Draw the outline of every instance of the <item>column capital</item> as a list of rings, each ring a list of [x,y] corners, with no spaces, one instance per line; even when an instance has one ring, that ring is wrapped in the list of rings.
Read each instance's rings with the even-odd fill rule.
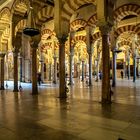
[[[65,43],[67,39],[68,35],[62,34],[64,35],[61,35],[57,36],[58,40],[60,44],[65,44]]]
[[[3,58],[4,58],[4,57],[6,53],[4,52],[0,52],[0,57]]]
[[[99,28],[101,32],[102,35],[108,35],[111,31],[112,27],[109,23],[105,22],[107,23],[99,23]]]

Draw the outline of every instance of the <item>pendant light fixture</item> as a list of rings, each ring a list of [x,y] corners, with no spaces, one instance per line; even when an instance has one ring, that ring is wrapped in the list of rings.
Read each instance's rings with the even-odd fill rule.
[[[24,30],[23,28],[23,32],[24,34],[29,36],[32,37],[40,34],[39,28],[38,30],[36,27],[34,13],[33,4],[33,0],[30,0],[30,4],[29,13],[28,14],[26,13],[28,17],[27,26]]]

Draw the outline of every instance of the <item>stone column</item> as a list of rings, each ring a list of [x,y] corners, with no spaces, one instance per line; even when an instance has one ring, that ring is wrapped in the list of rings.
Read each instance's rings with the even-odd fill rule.
[[[43,83],[44,81],[44,61],[43,60],[39,61],[41,62],[41,79]]]
[[[5,89],[4,86],[4,61],[5,53],[1,53],[0,55],[1,61],[1,85],[0,90],[4,90]]]
[[[80,81],[84,81],[84,61],[82,61],[82,80]]]
[[[52,67],[50,62],[49,67],[49,81],[51,81],[51,69]]]
[[[89,57],[89,86],[93,85],[92,84],[92,52],[90,52],[88,53]]]
[[[73,60],[74,53],[74,49],[71,45],[70,51],[69,60],[70,67],[69,65],[69,77],[70,75],[69,80],[69,85],[73,85],[73,76],[72,72]]]
[[[57,58],[58,57],[54,56],[54,69],[53,82],[55,85],[57,82]]]
[[[130,55],[128,54],[127,58],[128,68],[127,72],[128,76],[128,81],[130,78]]]
[[[22,57],[20,55],[19,59],[20,65],[20,82],[22,82]]]
[[[126,74],[127,76],[126,71],[126,62],[124,60],[123,65],[124,76],[126,79]]]
[[[133,82],[137,81],[136,80],[136,54],[134,54],[133,59]]]
[[[102,103],[111,103],[111,99],[110,84],[110,57],[109,42],[109,33],[111,29],[110,29],[109,25],[102,25],[104,26],[100,26],[100,28],[102,39],[102,66],[103,64],[102,69],[103,74],[102,83]]]
[[[66,88],[65,73],[65,46],[66,38],[67,38],[64,34],[60,39],[58,36],[59,44],[59,97],[62,98],[66,98],[67,96],[66,92]]]
[[[16,50],[13,52],[14,62],[14,88],[13,92],[18,92],[19,91],[18,88],[18,50]]]
[[[115,50],[112,50],[112,87],[115,87],[116,85],[116,54]]]
[[[37,80],[37,47],[36,46],[32,46],[32,94],[35,95],[33,94],[38,94]]]
[[[89,57],[88,58],[89,68],[88,72],[89,70],[89,82],[88,83],[90,87],[92,84],[92,54],[93,50],[91,44],[91,29],[88,25],[86,28],[86,42],[88,55]]]

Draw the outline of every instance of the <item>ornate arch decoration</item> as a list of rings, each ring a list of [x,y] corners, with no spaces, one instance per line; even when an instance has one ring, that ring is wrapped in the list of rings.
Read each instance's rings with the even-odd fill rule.
[[[88,23],[88,25],[92,27],[95,27],[97,23],[97,13],[93,15],[89,18]]]
[[[87,21],[86,21],[82,19],[78,19],[74,20],[74,21],[70,23],[70,30],[76,31],[80,29],[81,28],[85,28],[87,24]]]
[[[79,35],[81,36],[75,36],[73,40],[71,42],[72,46],[75,46],[73,45],[79,41],[83,41],[85,44],[86,40],[86,36],[85,36]]]
[[[95,0],[66,0],[65,5],[64,3],[62,15],[63,20],[65,20],[69,22],[72,15],[79,7],[87,4],[95,4]]]
[[[134,4],[125,4],[117,8],[114,12],[114,18],[118,23],[120,21],[125,17],[129,15],[133,15],[138,16],[140,15],[140,5]]]
[[[26,13],[28,5],[29,5],[29,0],[15,0],[12,6],[12,13],[22,15],[20,16],[24,16],[25,12]]]
[[[10,9],[7,7],[3,8],[0,12],[0,20],[9,21],[10,21],[11,15]]]
[[[100,32],[96,32],[96,33],[92,35],[92,41],[93,43],[99,39],[101,38],[101,33]]]
[[[119,35],[125,32],[133,32],[137,34],[139,37],[140,35],[140,27],[138,26],[132,25],[129,25],[121,27],[116,30],[114,35],[116,39],[117,38],[118,38]]]
[[[27,23],[27,21],[28,20],[24,19],[20,21],[19,21],[16,27],[15,28],[15,37],[17,33],[18,32],[22,32],[22,30],[26,27]]]
[[[126,40],[120,42],[119,41],[118,46],[121,47],[125,45],[130,46],[132,46],[132,42],[128,41],[124,41]]]
[[[48,34],[50,37],[53,33],[54,32],[49,29],[44,29],[43,31],[42,29],[41,36],[45,35],[43,34]]]
[[[8,26],[3,32],[1,38],[2,43],[3,41],[6,42],[7,42],[10,34],[10,28]]]
[[[45,7],[40,11],[39,11],[37,15],[36,24],[40,25],[43,23],[41,22],[45,22],[49,19],[52,19],[54,16],[54,7],[50,5],[47,5],[47,7]]]
[[[46,43],[41,45],[41,52],[47,53],[47,49],[50,48],[52,48],[52,42],[48,42]]]

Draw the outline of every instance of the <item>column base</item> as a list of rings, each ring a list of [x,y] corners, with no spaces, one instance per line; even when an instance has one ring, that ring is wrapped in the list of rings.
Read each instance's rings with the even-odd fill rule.
[[[104,104],[111,104],[113,102],[111,100],[103,99],[102,99],[101,103]]]
[[[69,82],[68,85],[74,85],[74,82]]]
[[[14,89],[13,92],[19,92],[19,90],[18,89]]]
[[[38,95],[38,92],[33,92],[30,94],[34,95]]]
[[[52,82],[55,84],[58,82],[54,81]]]
[[[58,98],[62,99],[66,99],[67,97],[67,95],[65,96],[60,95]]]
[[[5,90],[4,86],[1,86],[0,90]]]

